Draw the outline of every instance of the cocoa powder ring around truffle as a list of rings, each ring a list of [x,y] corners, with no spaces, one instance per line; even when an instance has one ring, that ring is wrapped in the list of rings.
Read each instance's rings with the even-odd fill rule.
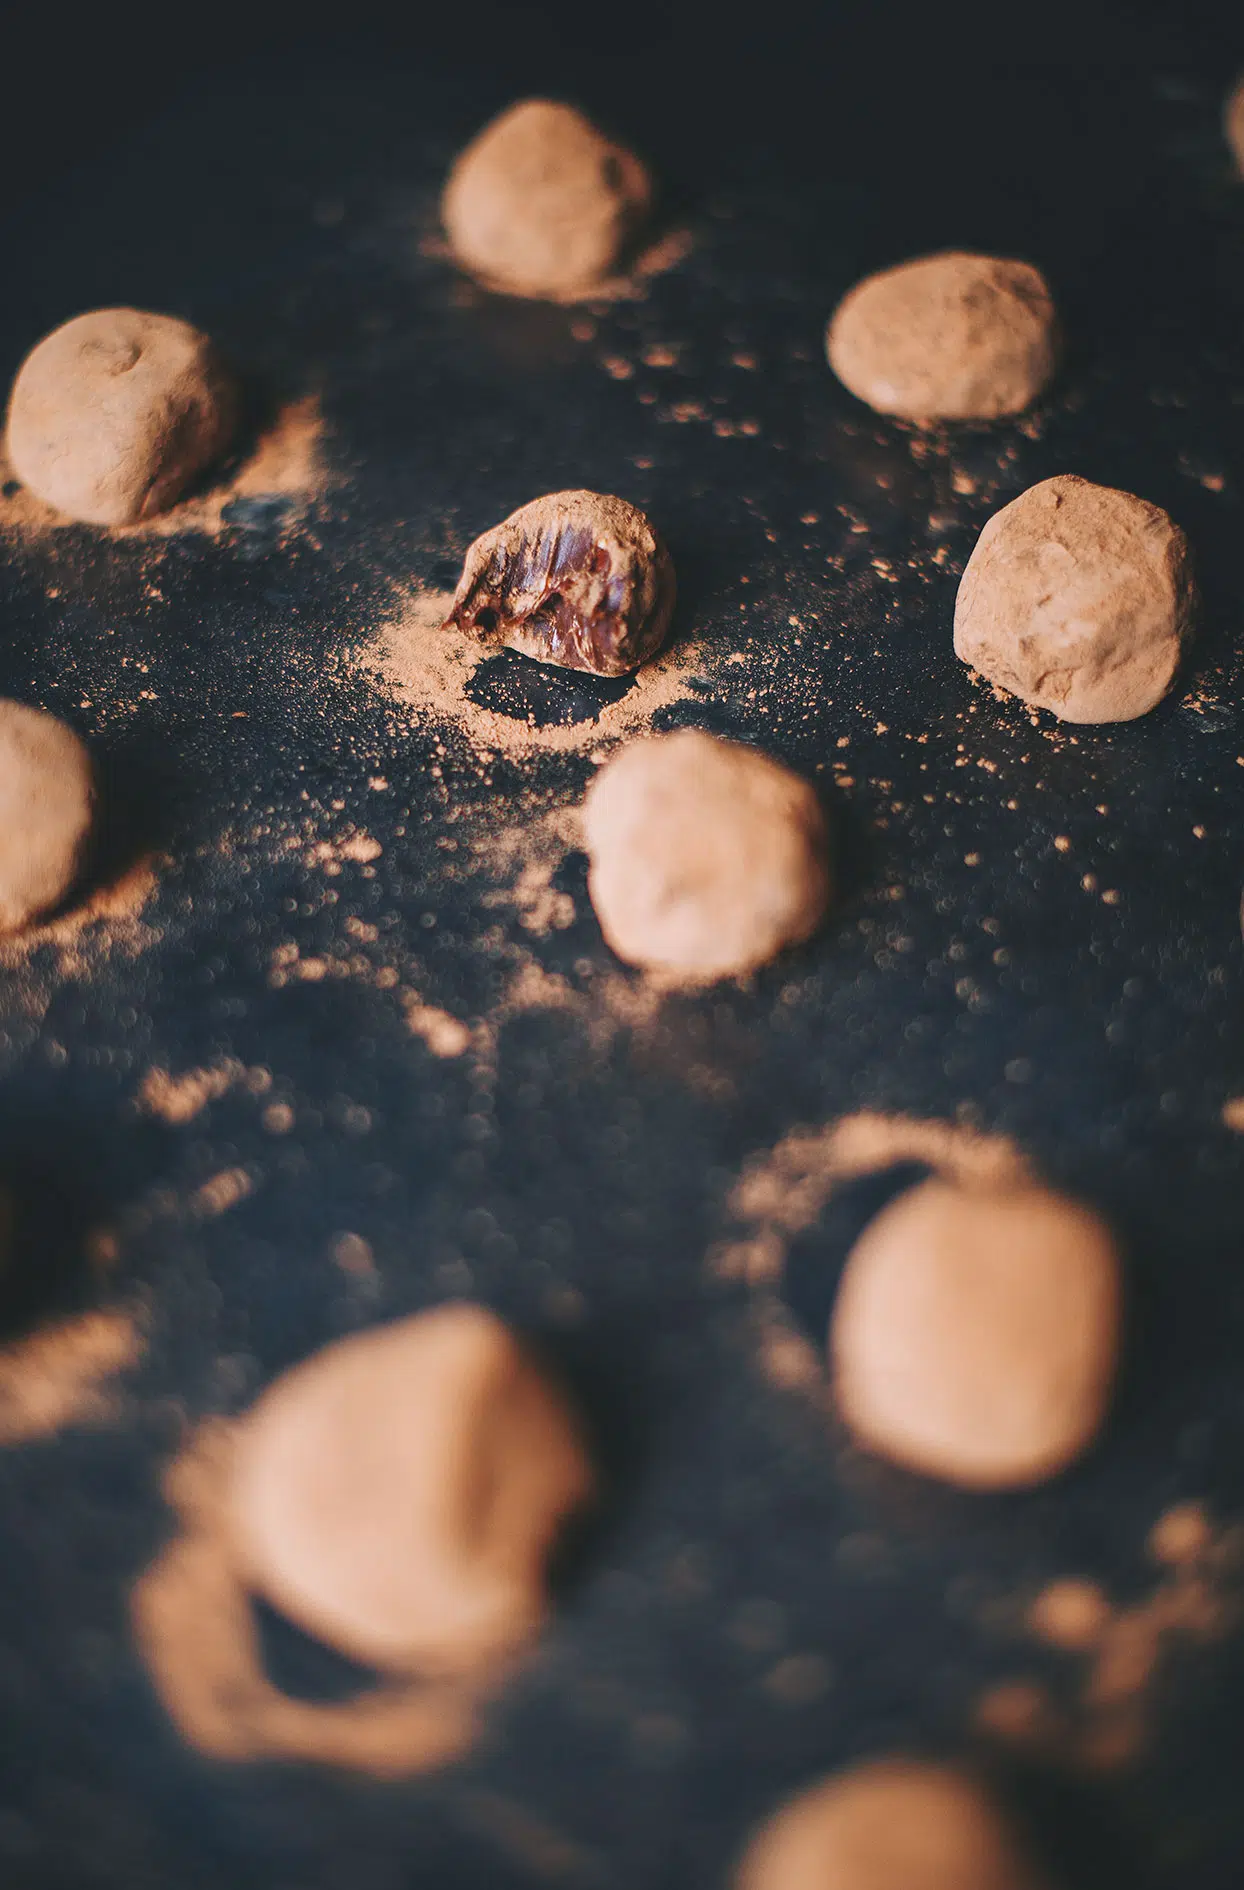
[[[488,295],[432,249],[445,165],[517,81],[423,60],[418,73],[311,59],[276,86],[239,59],[179,120],[111,145],[10,234],[2,331],[10,370],[43,331],[96,300],[131,299],[187,318],[277,405],[319,396],[324,484],[310,501],[247,490],[207,529],[137,536],[0,519],[0,692],[66,720],[96,761],[100,848],[64,908],[0,945],[0,1177],[15,1199],[0,1337],[0,1711],[0,1877],[13,1884],[428,1885],[721,1885],[776,1805],[854,1761],[899,1752],[984,1767],[1058,1883],[1219,1890],[1240,1856],[1236,1528],[1244,1511],[1238,1370],[1244,1048],[1238,837],[1244,802],[1236,499],[1244,204],[1179,129],[1203,106],[1160,99],[1144,55],[1107,89],[1076,73],[972,93],[904,92],[889,157],[823,213],[829,152],[792,143],[830,112],[850,151],[876,151],[882,98],[869,75],[816,39],[782,74],[758,69],[724,139],[702,47],[658,138],[598,62],[568,96],[609,100],[608,128],[692,198],[693,248],[627,299],[564,308]],[[193,1537],[165,1484],[212,1421],[239,1421],[280,1374],[332,1341],[451,1299],[481,1301],[529,1342],[584,1416],[603,1506],[555,1567],[543,1636],[428,1768],[386,1747],[387,1783],[348,1761],[359,1741],[211,1757],[181,1733],[130,1630],[134,1589]],[[904,1175],[993,1140],[1111,1222],[1123,1251],[1128,1322],[1110,1417],[1079,1465],[1032,1494],[965,1495],[856,1455],[816,1377],[841,1260]],[[611,955],[592,912],[576,809],[619,744],[687,725],[751,745],[813,785],[828,814],[834,893],[819,930],[740,981],[667,993]],[[1065,471],[1139,494],[1187,531],[1204,603],[1171,694],[1121,726],[1062,724],[973,678],[951,648],[957,578],[986,520],[1024,488]],[[823,325],[849,283],[901,255],[984,241],[1040,267],[1066,317],[1067,362],[1037,413],[990,427],[917,431],[862,410],[824,364]],[[630,680],[555,669],[443,629],[469,543],[543,493],[615,493],[652,520],[679,576],[667,642]],[[253,1621],[272,1691],[334,1726],[385,1685],[259,1607]],[[806,1290],[779,1323],[773,1277],[722,1276],[711,1255],[746,1239],[762,1267],[776,1240]],[[881,1174],[824,1189],[825,1148],[857,1147],[863,1115]],[[1043,1595],[1091,1597],[1074,1646],[1031,1631]],[[735,1214],[743,1177],[779,1178],[784,1223]],[[1049,193],[1014,189],[1006,153],[1038,151]],[[1156,310],[1117,292],[1162,260]],[[1119,197],[1149,179],[1139,222]]]

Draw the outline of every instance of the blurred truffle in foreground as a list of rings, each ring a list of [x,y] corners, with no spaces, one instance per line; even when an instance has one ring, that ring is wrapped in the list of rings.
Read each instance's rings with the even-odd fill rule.
[[[1039,1890],[1039,1880],[1000,1813],[982,1787],[956,1768],[902,1759],[867,1761],[807,1789],[779,1808],[754,1836],[734,1877],[734,1890]]]
[[[562,1524],[591,1494],[593,1475],[569,1407],[504,1325],[483,1307],[453,1303],[335,1342],[284,1374],[263,1394],[240,1429],[232,1496],[232,1527],[243,1575],[303,1629],[356,1659],[390,1671],[465,1673],[512,1654],[539,1631],[547,1609],[546,1562]]]
[[[1116,1245],[1104,1223],[1089,1208],[1043,1187],[971,1188],[937,1176],[900,1195],[867,1226],[848,1256],[832,1314],[829,1345],[836,1403],[845,1423],[869,1448],[911,1469],[975,1490],[996,1490],[1036,1485],[1063,1470],[1088,1447],[1103,1420],[1115,1376],[1121,1321],[1121,1277]]]

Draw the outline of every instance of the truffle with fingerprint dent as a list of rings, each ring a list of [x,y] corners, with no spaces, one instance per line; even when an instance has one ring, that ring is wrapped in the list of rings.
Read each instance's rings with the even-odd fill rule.
[[[169,509],[195,480],[223,454],[234,429],[238,405],[235,388],[208,337],[183,320],[128,308],[109,308],[77,316],[51,332],[27,355],[15,378],[8,411],[5,447],[13,473],[36,495],[68,518],[108,526],[132,525]]]

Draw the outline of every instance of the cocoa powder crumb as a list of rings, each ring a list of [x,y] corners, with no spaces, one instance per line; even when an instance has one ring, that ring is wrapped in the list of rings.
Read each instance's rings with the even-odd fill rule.
[[[91,1310],[40,1328],[0,1349],[0,1444],[12,1445],[51,1435],[73,1423],[97,1423],[107,1421],[116,1411],[116,1400],[107,1387],[108,1380],[138,1362],[144,1347],[137,1316],[132,1310]]]

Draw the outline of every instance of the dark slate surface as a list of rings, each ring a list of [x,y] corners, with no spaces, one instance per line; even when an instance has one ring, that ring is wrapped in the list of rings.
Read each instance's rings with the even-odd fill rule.
[[[859,1753],[963,1750],[981,1687],[1040,1658],[987,1627],[988,1605],[1074,1569],[1125,1599],[1150,1588],[1143,1538],[1166,1505],[1189,1497],[1230,1522],[1244,1503],[1240,1188],[1244,1151],[1219,1114],[1244,1082],[1240,900],[1244,207],[1217,137],[1219,73],[1154,53],[1125,68],[1003,70],[940,101],[914,74],[884,110],[862,75],[802,71],[786,125],[772,72],[755,117],[654,79],[617,92],[590,61],[576,90],[652,149],[698,239],[689,260],[576,340],[573,312],[462,295],[449,267],[419,250],[448,154],[515,86],[512,71],[345,55],[239,66],[150,126],[117,137],[7,220],[0,373],[58,319],[115,300],[185,313],[213,332],[269,397],[320,387],[338,483],[311,532],[254,505],[221,537],[171,540],[161,558],[83,528],[0,550],[0,689],[64,713],[105,758],[121,853],[154,842],[167,852],[148,950],[45,985],[42,1016],[13,972],[0,978],[0,1137],[26,1228],[7,1310],[11,1328],[88,1293],[76,1255],[88,1227],[122,1230],[115,1292],[149,1295],[152,1340],[119,1422],[0,1454],[0,1871],[13,1890],[529,1884],[541,1874],[499,1830],[497,1797],[574,1843],[564,1882],[642,1887],[720,1883],[746,1830],[785,1790]],[[585,1401],[614,1495],[540,1657],[495,1713],[481,1751],[446,1777],[387,1787],[297,1766],[209,1765],[179,1743],[149,1690],[126,1631],[126,1590],[170,1527],[157,1479],[189,1420],[242,1408],[271,1375],[336,1334],[467,1290],[540,1336]],[[754,983],[670,1004],[659,1056],[624,1031],[593,1045],[582,1013],[522,1016],[502,1032],[495,1085],[431,1057],[367,980],[269,985],[275,947],[412,966],[429,1000],[472,1018],[498,997],[497,923],[585,992],[609,964],[572,858],[573,927],[532,942],[437,850],[454,810],[500,806],[530,781],[575,799],[592,771],[584,756],[498,764],[486,785],[458,746],[432,781],[433,736],[397,721],[345,654],[371,632],[394,580],[446,583],[469,536],[535,493],[572,484],[620,491],[653,511],[680,566],[682,628],[706,639],[703,689],[658,719],[729,730],[824,776],[843,853],[844,901],[822,937]],[[850,1474],[810,1405],[765,1381],[744,1292],[708,1283],[703,1262],[741,1160],[796,1125],[863,1106],[947,1117],[965,1106],[1115,1218],[1128,1247],[1134,1318],[1118,1414],[1088,1462],[1044,1493],[985,1501]],[[1062,469],[1126,486],[1168,506],[1195,540],[1207,607],[1184,685],[1140,724],[1070,735],[973,686],[949,649],[955,579],[985,516],[1028,483]],[[855,406],[822,365],[820,331],[835,298],[864,269],[949,242],[1025,253],[1046,268],[1066,308],[1072,353],[1038,428],[965,432],[917,461],[907,435]],[[1003,1758],[999,1779],[1068,1885],[1227,1890],[1244,1858],[1238,1640],[1164,1662],[1144,1761],[1097,1780]],[[181,1070],[225,1054],[271,1071],[296,1127],[274,1138],[243,1089],[176,1129],[132,1107],[150,1064]],[[282,843],[358,820],[384,852],[329,879]],[[268,1621],[273,1671],[310,1693],[346,1684],[334,1661]],[[214,1222],[194,1218],[193,1188],[233,1164],[252,1170],[254,1194]],[[841,1257],[842,1216],[799,1252],[803,1315]],[[555,718],[584,705],[520,664],[495,685]],[[825,1684],[801,1705],[780,1704],[764,1677],[789,1654]],[[365,1293],[331,1259],[342,1231],[371,1243],[379,1282]],[[760,427],[725,439],[674,404]],[[678,345],[677,368],[643,366],[650,344]],[[374,947],[349,938],[349,916],[381,927]]]

